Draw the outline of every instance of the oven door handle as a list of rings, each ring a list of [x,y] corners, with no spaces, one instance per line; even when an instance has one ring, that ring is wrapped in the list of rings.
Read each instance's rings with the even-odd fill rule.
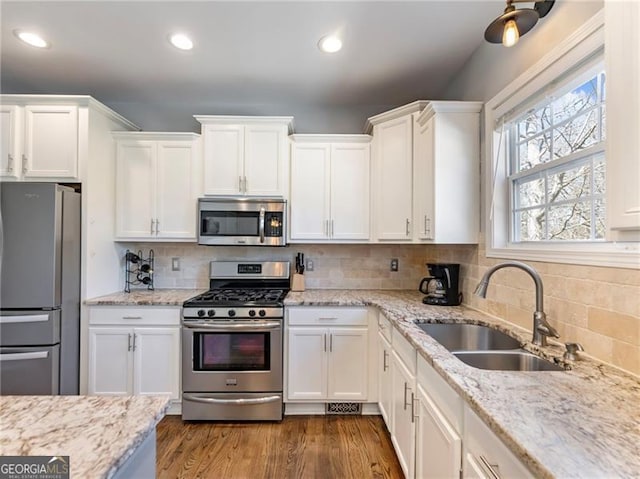
[[[281,400],[281,396],[277,395],[257,398],[235,399],[222,399],[206,397],[189,394],[183,394],[183,399],[196,402],[212,404],[252,405],[269,403]]]
[[[200,323],[183,323],[184,328],[196,330],[198,329],[207,330],[248,330],[271,329],[281,329],[281,322],[256,322],[254,323],[224,324]]]

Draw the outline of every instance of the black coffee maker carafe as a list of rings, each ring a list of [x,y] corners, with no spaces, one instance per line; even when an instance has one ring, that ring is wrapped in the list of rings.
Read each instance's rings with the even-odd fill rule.
[[[459,264],[427,263],[427,266],[430,276],[423,278],[418,289],[426,295],[423,299],[423,303],[433,305],[445,305],[450,306],[459,305],[462,300],[462,294],[459,290]]]

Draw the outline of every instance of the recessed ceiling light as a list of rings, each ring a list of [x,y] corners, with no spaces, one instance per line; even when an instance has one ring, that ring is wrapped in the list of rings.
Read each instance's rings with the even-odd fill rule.
[[[328,35],[321,38],[319,42],[318,41],[318,46],[320,50],[326,53],[334,53],[339,51],[342,47],[342,41],[336,36],[332,35]]]
[[[193,47],[193,43],[191,39],[187,36],[183,34],[172,34],[169,39],[172,45],[177,48],[183,50],[191,50]]]
[[[14,35],[22,41],[34,47],[41,48],[46,48],[50,46],[48,42],[45,41],[42,37],[35,33],[31,32],[18,30],[14,30]]]

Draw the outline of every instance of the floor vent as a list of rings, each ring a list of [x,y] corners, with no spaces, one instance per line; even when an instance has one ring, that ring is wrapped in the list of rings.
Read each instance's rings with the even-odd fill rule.
[[[326,414],[345,415],[357,415],[362,413],[362,403],[340,403],[326,403]]]

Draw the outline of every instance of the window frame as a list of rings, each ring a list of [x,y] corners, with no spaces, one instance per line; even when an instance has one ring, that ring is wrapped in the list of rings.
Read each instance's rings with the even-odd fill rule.
[[[640,243],[634,242],[590,241],[538,241],[513,243],[512,239],[511,220],[513,201],[507,154],[505,117],[517,117],[513,110],[524,111],[527,107],[527,102],[531,102],[531,108],[545,91],[562,89],[563,85],[593,69],[595,64],[604,63],[604,11],[600,11],[579,29],[562,42],[485,104],[484,120],[485,130],[484,137],[485,145],[484,172],[486,253],[487,257],[601,266],[636,268]],[[605,158],[606,165],[616,159]],[[571,78],[566,76],[566,71],[573,71]],[[609,194],[605,190],[605,200]]]

